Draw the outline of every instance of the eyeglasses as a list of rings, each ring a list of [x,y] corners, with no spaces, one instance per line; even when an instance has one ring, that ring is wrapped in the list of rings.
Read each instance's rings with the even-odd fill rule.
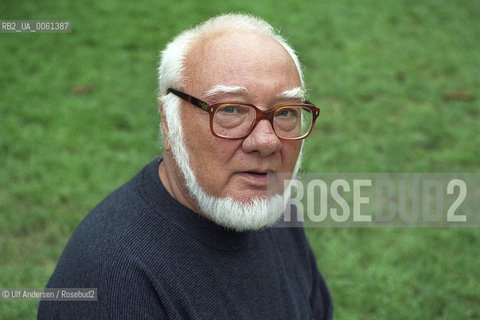
[[[170,88],[166,92],[171,93],[189,102],[193,105],[209,113],[210,117],[210,128],[213,135],[220,138],[231,139],[239,139],[247,137],[261,120],[268,120],[277,136],[283,140],[301,140],[306,138],[310,133],[319,114],[320,109],[309,102],[305,104],[279,105],[271,109],[264,111],[251,104],[232,102],[220,102],[211,105],[199,99],[180,91]]]

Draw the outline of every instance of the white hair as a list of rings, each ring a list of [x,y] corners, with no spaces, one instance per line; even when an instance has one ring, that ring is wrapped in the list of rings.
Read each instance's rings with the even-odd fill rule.
[[[159,101],[164,113],[169,131],[169,136],[173,135],[172,128],[176,135],[182,128],[173,128],[179,121],[172,122],[173,118],[173,109],[180,107],[180,98],[171,99],[166,97],[168,88],[179,88],[185,83],[184,73],[185,59],[196,40],[209,33],[217,31],[228,30],[255,31],[270,37],[277,41],[288,53],[292,59],[298,72],[301,83],[301,89],[305,90],[303,75],[300,62],[294,50],[290,47],[286,41],[272,26],[262,19],[246,14],[225,14],[214,17],[191,29],[184,31],[172,40],[161,53],[160,62],[158,69],[159,93],[160,96]],[[163,132],[160,128],[160,139],[163,140]]]
[[[184,66],[186,57],[195,42],[203,36],[216,31],[227,30],[254,31],[270,37],[278,42],[289,54],[296,66],[301,82],[303,89],[304,85],[303,75],[299,60],[293,49],[288,45],[286,41],[272,26],[262,19],[250,15],[242,14],[226,14],[212,18],[193,28],[183,32],[176,37],[168,44],[161,54],[160,64],[158,69],[159,75],[159,95],[166,94],[169,87],[179,88],[184,83]]]
[[[215,17],[189,30],[185,31],[172,40],[162,53],[159,68],[159,84],[160,102],[168,129],[168,134],[165,138],[169,140],[172,153],[178,166],[185,178],[186,186],[192,197],[196,199],[202,213],[220,225],[240,231],[252,229],[254,230],[272,224],[279,219],[285,207],[285,199],[289,199],[289,194],[277,195],[267,199],[256,198],[247,203],[242,203],[231,198],[220,198],[209,195],[200,187],[190,165],[189,156],[185,146],[179,108],[181,101],[178,97],[167,93],[168,87],[179,88],[185,83],[184,74],[185,58],[196,41],[208,33],[227,29],[228,30],[255,31],[273,38],[287,51],[295,64],[301,81],[302,91],[304,87],[303,76],[298,58],[293,50],[280,35],[276,32],[272,26],[263,20],[249,15],[239,14],[228,14]],[[293,174],[292,181],[301,164],[301,150]],[[286,187],[285,192],[289,192],[290,188]]]

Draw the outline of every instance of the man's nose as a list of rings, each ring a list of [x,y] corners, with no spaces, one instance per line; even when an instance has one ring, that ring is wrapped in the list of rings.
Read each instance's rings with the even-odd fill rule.
[[[244,140],[242,144],[243,150],[248,153],[256,151],[260,153],[263,156],[267,156],[275,153],[279,151],[281,147],[281,142],[280,140],[274,131],[271,124],[268,120],[261,120],[252,131]]]

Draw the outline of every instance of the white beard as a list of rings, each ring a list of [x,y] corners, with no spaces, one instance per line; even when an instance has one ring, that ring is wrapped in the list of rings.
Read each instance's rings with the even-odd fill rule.
[[[237,231],[256,230],[273,224],[279,220],[283,215],[287,202],[290,197],[290,185],[285,188],[282,195],[276,194],[268,198],[254,198],[247,202],[238,201],[231,197],[221,198],[207,194],[199,184],[190,166],[189,157],[183,139],[183,133],[181,127],[180,118],[177,110],[177,114],[167,113],[167,120],[169,128],[169,133],[168,138],[171,146],[171,150],[175,158],[178,167],[184,176],[186,185],[190,193],[196,200],[203,214],[210,219],[222,226],[233,229]],[[301,164],[303,143],[292,175],[291,180],[294,180]]]

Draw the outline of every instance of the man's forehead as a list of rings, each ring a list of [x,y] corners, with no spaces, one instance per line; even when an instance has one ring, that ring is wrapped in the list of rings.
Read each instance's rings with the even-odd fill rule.
[[[258,103],[258,98],[273,99],[278,95],[283,98],[303,100],[303,96],[299,93],[302,89],[283,93],[283,91],[290,91],[296,87],[302,87],[299,73],[294,62],[288,53],[276,39],[254,32],[250,33],[231,31],[216,34],[212,34],[204,41],[199,41],[194,44],[186,58],[184,71],[185,77],[185,90],[210,103],[229,100],[237,97],[252,103]],[[276,103],[272,99],[271,103]]]
[[[206,99],[213,99],[221,97],[227,95],[237,95],[246,96],[249,94],[249,90],[245,86],[237,85],[215,85],[203,93],[203,97]],[[279,99],[298,99],[305,100],[305,91],[300,87],[295,87],[290,89],[279,92],[275,94],[274,98]]]

